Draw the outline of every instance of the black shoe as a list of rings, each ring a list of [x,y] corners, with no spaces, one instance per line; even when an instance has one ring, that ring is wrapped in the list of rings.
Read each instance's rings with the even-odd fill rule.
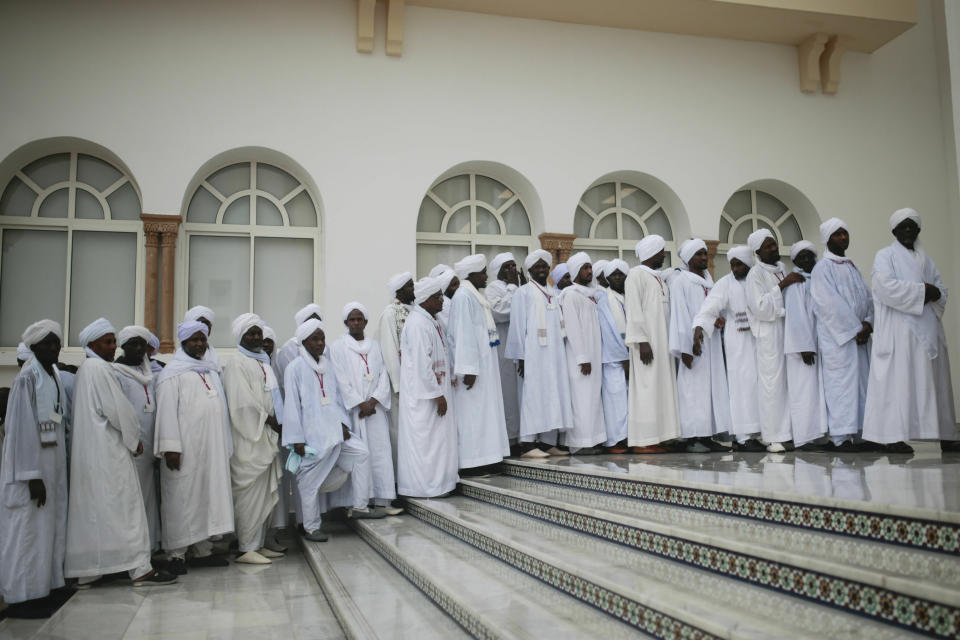
[[[942,440],[940,443],[940,447],[942,452],[960,452],[960,440]]]
[[[837,453],[837,447],[830,440],[829,442],[823,443],[809,442],[801,446],[796,448],[796,450],[805,452],[826,453]]]
[[[178,579],[176,575],[161,571],[153,571],[146,577],[132,581],[135,588],[144,587],[161,586],[176,583]]]
[[[866,451],[866,449],[851,440],[847,440],[835,447],[835,452],[840,454],[849,453],[861,453]]]
[[[22,602],[9,604],[3,611],[0,611],[0,618],[33,619],[38,619],[49,618],[57,611],[58,607],[54,606],[47,602],[46,598],[35,599]]]
[[[905,442],[901,441],[895,443],[887,444],[884,449],[887,453],[904,454],[909,454],[914,452],[913,448],[908,445]]]
[[[732,446],[734,452],[766,452],[766,447],[758,440],[754,438],[750,438],[746,442],[742,443],[735,441]]]
[[[166,571],[173,576],[187,575],[188,571],[184,558],[171,558],[168,563]]]
[[[720,443],[709,437],[701,437],[696,440],[706,447],[712,452],[727,452],[731,451],[731,448]]]
[[[191,559],[190,564],[191,566],[200,567],[226,567],[230,564],[228,559],[222,556],[212,554],[201,557],[195,557]]]

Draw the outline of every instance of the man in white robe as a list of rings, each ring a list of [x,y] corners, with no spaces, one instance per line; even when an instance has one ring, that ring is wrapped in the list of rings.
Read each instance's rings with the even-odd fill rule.
[[[563,434],[563,444],[572,449],[585,449],[584,454],[597,453],[593,448],[607,440],[602,398],[602,354],[601,333],[597,301],[598,290],[590,286],[593,280],[593,271],[589,255],[584,252],[578,252],[570,257],[566,263],[573,280],[560,296],[560,305],[566,333],[566,366],[569,383],[572,414],[572,427]]]
[[[511,305],[514,294],[526,280],[518,270],[514,255],[508,251],[497,255],[491,262],[488,270],[495,278],[488,283],[484,293],[490,304],[500,341],[498,348],[498,358],[506,428],[508,437],[512,443],[517,443],[520,427],[520,406],[519,401],[520,381],[514,361],[505,356],[507,338],[509,332]]]
[[[630,351],[629,407],[628,416],[628,443],[634,453],[663,453],[671,450],[662,444],[681,437],[674,362],[669,354],[669,340],[670,290],[659,271],[665,259],[665,241],[660,235],[652,234],[637,243],[635,251],[640,265],[630,270],[625,285],[626,329],[625,341]]]
[[[282,387],[286,367],[300,355],[300,344],[296,337],[292,336],[278,349],[276,357],[276,363],[279,370],[278,380]],[[294,314],[295,324],[298,327],[309,319],[323,320],[321,307],[313,302],[303,307]]]
[[[818,346],[818,330],[813,301],[811,297],[811,273],[815,268],[817,258],[814,244],[801,239],[792,246],[790,257],[795,266],[793,271],[805,279],[784,290],[783,295],[785,315],[784,320],[784,349],[786,360],[789,404],[794,445],[800,449],[819,451],[822,447],[816,441],[827,433],[827,412],[821,375],[822,363]]]
[[[428,277],[417,281],[414,294],[414,307],[405,324],[401,338],[401,347],[404,354],[400,379],[400,420],[398,450],[398,494],[414,497],[443,497],[454,489],[458,480],[458,434],[454,416],[448,409],[448,400],[452,397],[451,374],[442,332],[434,317],[441,309],[443,296],[438,279]]]
[[[484,467],[498,463],[510,453],[506,427],[497,351],[500,340],[490,303],[481,291],[487,285],[487,260],[483,254],[474,254],[461,260],[454,265],[460,285],[453,299],[447,336],[453,356],[453,374],[459,381],[453,392],[455,410],[454,416],[458,432],[459,469],[470,469],[479,474],[487,471]]]
[[[364,464],[353,468],[351,481],[341,491],[349,486],[351,493],[361,473],[369,477],[365,481],[370,488],[370,500],[377,510],[387,515],[398,515],[404,509],[390,505],[396,497],[396,488],[389,429],[388,413],[392,397],[390,382],[378,342],[364,335],[370,317],[365,306],[355,301],[344,306],[341,317],[349,332],[336,340],[330,347],[330,357],[334,367],[342,401],[352,420],[352,432],[358,434],[369,450],[369,460]]]
[[[765,452],[765,447],[758,439],[760,435],[759,405],[757,397],[758,387],[755,340],[751,331],[747,308],[745,279],[754,261],[754,253],[746,245],[730,248],[726,255],[732,271],[714,284],[693,321],[694,329],[694,355],[699,355],[705,335],[711,337],[716,329],[722,329],[727,372],[727,383],[730,401],[731,431],[734,437],[733,450],[745,452]]]
[[[611,261],[605,260],[599,260],[592,264],[594,277],[590,285],[595,288],[601,288],[606,289],[609,285],[605,276],[605,267]]]
[[[279,384],[272,369],[269,357],[262,349],[264,321],[254,313],[244,313],[232,322],[232,334],[238,346],[238,354],[224,362],[222,378],[229,413],[234,449],[230,464],[237,538],[240,552],[236,562],[250,564],[271,564],[273,558],[283,557],[283,553],[265,547],[270,521],[279,498],[279,484],[281,473],[278,446],[283,407]]]
[[[550,277],[553,283],[554,288],[559,292],[572,284],[572,277],[566,263],[559,263],[550,273]]]
[[[683,267],[669,285],[671,303],[669,329],[670,354],[679,361],[677,379],[678,405],[682,435],[687,441],[687,451],[695,453],[722,452],[730,450],[714,440],[713,436],[730,431],[729,395],[720,336],[707,338],[701,345],[700,354],[694,354],[694,320],[714,284],[708,269],[708,255],[706,245],[702,239],[695,238],[685,241],[680,247],[679,254]]]
[[[448,265],[442,263],[437,265],[430,271],[429,276],[439,278],[441,282],[441,287],[444,291],[443,307],[436,317],[437,321],[446,334],[448,326],[450,312],[452,308],[452,299],[456,291],[459,287],[459,281],[453,268]]]
[[[378,318],[377,327],[374,337],[379,342],[392,389],[391,410],[387,413],[390,420],[390,432],[395,471],[397,470],[398,452],[399,396],[401,369],[401,337],[404,324],[413,308],[414,292],[414,284],[412,272],[405,272],[394,275],[389,281],[387,287],[392,299]]]
[[[854,442],[862,432],[864,407],[870,363],[871,335],[873,331],[874,304],[870,289],[859,270],[850,258],[846,256],[850,238],[847,223],[837,218],[832,218],[820,226],[821,236],[826,248],[824,255],[812,271],[810,288],[814,311],[816,315],[821,368],[826,406],[828,431],[833,444],[850,452],[864,449],[864,444]]]
[[[184,323],[198,321],[206,325],[208,329],[208,333],[212,334],[215,317],[215,312],[210,308],[202,305],[198,305],[188,309],[184,316]],[[219,357],[213,346],[208,342],[207,348],[203,356],[204,360],[208,361],[219,371]]]
[[[558,292],[546,283],[553,257],[543,249],[529,253],[523,265],[531,279],[516,291],[511,302],[511,316],[505,358],[517,361],[518,373],[523,379],[523,392],[520,398],[521,421],[519,438],[524,457],[546,457],[550,455],[567,455],[567,451],[556,448],[558,434],[573,427],[573,421],[564,341],[565,333]]]
[[[193,554],[191,562],[194,566],[226,566],[230,563],[224,558],[213,555],[212,537],[234,532],[234,516],[230,469],[230,459],[233,453],[231,428],[218,364],[204,358],[209,328],[202,321],[189,321],[178,325],[178,339],[181,346],[157,378],[157,411],[154,452],[161,460],[161,515],[163,547],[170,557],[169,571],[177,576],[187,573],[186,552],[191,546]]]
[[[157,374],[162,370],[164,363],[153,358],[153,355],[159,351],[160,347],[159,338],[154,334],[148,330],[147,348],[146,353],[149,360],[151,372]]]
[[[779,247],[770,230],[763,228],[749,234],[748,244],[758,257],[758,261],[751,269],[746,280],[748,314],[751,330],[756,340],[759,410],[762,437],[766,441],[768,451],[778,453],[786,450],[785,443],[792,439],[784,346],[784,315],[783,290],[804,280],[803,276],[796,273],[786,273],[783,263],[779,261]]]
[[[877,252],[872,272],[872,289],[875,306],[876,320],[864,417],[863,436],[865,440],[885,445],[886,450],[893,453],[910,453],[912,449],[905,440],[957,440],[957,432],[947,345],[941,318],[945,309],[947,290],[935,265],[917,241],[921,226],[920,217],[914,209],[897,210],[890,219],[890,228],[897,241]]]
[[[0,466],[0,596],[8,606],[4,613],[9,617],[37,618],[51,616],[57,605],[48,598],[50,592],[65,585],[63,569],[66,536],[68,491],[63,421],[64,399],[56,365],[61,348],[62,332],[59,323],[42,319],[26,328],[21,340],[32,354],[12,383],[5,420],[6,435],[3,444]]]
[[[296,505],[295,478],[285,467],[289,450],[279,445],[278,450],[278,457],[281,469],[281,478],[278,490],[278,498],[270,525],[273,530],[285,529],[288,525],[290,510],[294,507],[299,514],[299,509]],[[263,329],[263,352],[269,356],[271,366],[280,389],[281,401],[282,393],[283,375],[278,364],[277,355],[280,347],[275,329],[266,324]],[[268,534],[264,546],[269,550],[284,553],[289,549],[278,541],[275,532],[272,536]],[[278,419],[282,419],[282,408],[277,413]],[[302,518],[297,519],[302,522]]]
[[[628,395],[629,351],[625,343],[626,319],[624,287],[629,268],[625,260],[615,259],[608,262],[604,270],[604,280],[608,286],[597,294],[597,306],[600,324],[602,352],[601,357],[603,374],[601,390],[606,434],[605,446],[608,453],[618,454],[627,453],[628,417]]]

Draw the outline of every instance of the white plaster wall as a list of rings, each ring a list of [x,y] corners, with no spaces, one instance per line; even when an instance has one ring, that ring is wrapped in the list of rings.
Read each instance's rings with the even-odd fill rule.
[[[846,54],[838,96],[804,95],[798,90],[796,52],[783,46],[580,26],[411,7],[405,12],[403,57],[383,55],[383,19],[378,24],[377,49],[371,56],[355,52],[355,3],[351,0],[113,2],[90,0],[82,2],[5,3],[0,12],[0,153],[0,159],[31,140],[64,135],[88,139],[112,150],[132,171],[140,187],[146,213],[180,214],[186,188],[201,164],[235,146],[264,146],[289,156],[305,168],[316,183],[324,210],[324,258],[321,302],[333,318],[346,300],[359,298],[375,309],[386,303],[384,283],[391,273],[415,267],[415,219],[424,190],[451,166],[473,160],[504,163],[529,179],[543,207],[534,206],[534,232],[572,232],[574,208],[581,193],[601,175],[625,170],[651,173],[674,190],[690,218],[677,221],[678,234],[716,238],[719,210],[733,191],[760,178],[782,180],[802,191],[824,218],[842,215],[853,229],[852,257],[868,273],[874,252],[890,240],[886,221],[892,210],[909,204],[924,214],[924,242],[950,284],[956,280],[944,139],[931,4],[921,0],[919,24],[872,55]],[[958,355],[957,322],[949,323],[951,346]]]

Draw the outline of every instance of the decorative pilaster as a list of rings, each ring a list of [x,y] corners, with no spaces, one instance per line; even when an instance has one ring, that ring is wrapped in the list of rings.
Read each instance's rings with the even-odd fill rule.
[[[160,238],[158,233],[147,230],[147,223],[145,223],[145,261],[146,259],[144,314],[144,326],[157,336],[158,334],[157,324],[158,314],[159,261],[159,254]]]
[[[707,247],[708,255],[708,270],[711,276],[715,278],[715,258],[717,254],[717,249],[719,244],[719,240],[704,240]]]
[[[173,327],[175,271],[177,237],[182,216],[142,214],[147,252],[145,299],[145,325],[160,338],[160,353],[172,353],[175,349]]]
[[[801,91],[808,93],[815,92],[820,84],[821,75],[820,59],[829,37],[821,32],[812,35],[797,46],[799,70],[799,82]]]
[[[567,260],[573,252],[573,243],[577,236],[573,234],[551,233],[543,233],[538,236],[541,246],[541,248],[551,253],[554,265]]]

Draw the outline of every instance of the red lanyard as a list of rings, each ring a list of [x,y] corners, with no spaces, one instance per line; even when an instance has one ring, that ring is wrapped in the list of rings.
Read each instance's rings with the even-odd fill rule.
[[[774,272],[774,275],[777,277],[778,281],[779,282],[780,282],[784,279],[779,272]]]
[[[706,286],[701,285],[702,288],[705,296],[709,295],[708,294],[708,290]]]
[[[663,284],[661,280],[657,275],[652,276],[656,279],[661,289],[661,296],[665,295],[665,290],[664,292]]]
[[[323,379],[323,375],[319,373],[315,370],[314,372],[320,384],[321,389],[322,397],[326,397]]]
[[[209,391],[213,390],[211,388],[206,381],[203,375],[203,374],[198,372],[198,374],[203,382],[207,390]]]
[[[366,355],[357,353],[359,356],[363,361],[365,365],[366,369],[366,374],[370,375],[370,371],[368,363],[368,358]]]
[[[148,387],[145,383],[143,386],[146,398],[146,403],[149,407],[150,403],[151,405],[150,398]]]
[[[440,338],[442,345],[445,346],[445,342],[443,338],[442,332],[440,326],[435,321],[435,327]]]
[[[536,282],[532,282],[535,286],[542,294],[547,299],[547,303],[550,304],[552,303],[552,296],[548,295]]]
[[[262,364],[258,362],[259,365],[262,371],[264,380],[264,384],[268,383],[267,382],[267,376],[266,371]]]

